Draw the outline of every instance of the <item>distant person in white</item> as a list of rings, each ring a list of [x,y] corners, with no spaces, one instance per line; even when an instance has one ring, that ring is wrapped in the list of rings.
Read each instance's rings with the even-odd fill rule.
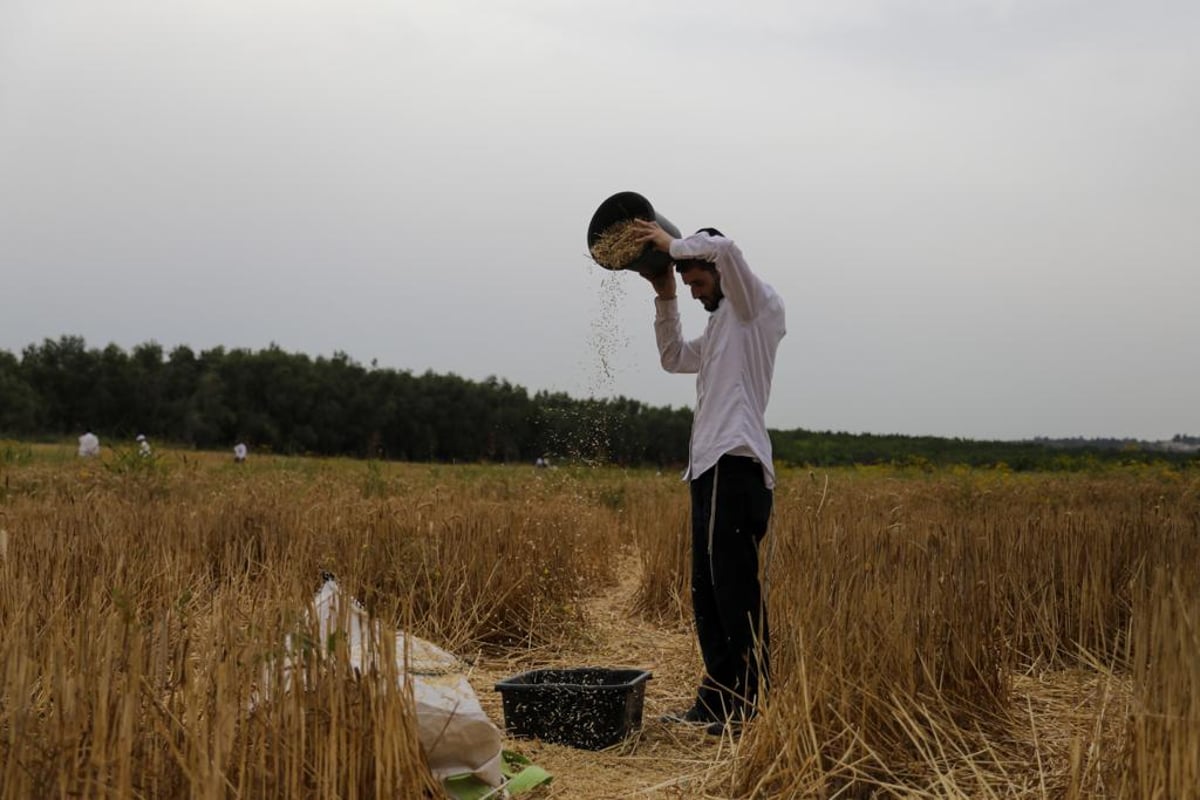
[[[234,455],[234,459],[236,463],[242,463],[246,460],[247,454],[247,448],[245,444],[241,442],[238,442],[233,449]]]
[[[139,455],[143,457],[147,457],[151,455],[152,449],[147,439],[144,435],[140,434],[136,437],[136,440],[139,444]]]
[[[687,238],[675,239],[654,221],[634,220],[641,240],[670,255],[682,282],[710,314],[704,333],[696,339],[683,339],[673,272],[645,276],[656,292],[655,334],[663,368],[671,373],[695,373],[697,393],[685,480],[690,480],[692,544],[692,596],[695,622],[706,673],[691,708],[666,719],[688,723],[707,723],[709,733],[718,734],[752,715],[769,679],[769,631],[763,594],[758,575],[758,546],[768,530],[775,480],[771,445],[765,421],[777,349],[786,332],[784,303],[774,289],[752,272],[737,245],[714,228],[706,228]]]
[[[99,455],[100,449],[100,443],[98,437],[89,430],[78,439],[78,457],[94,457]]]

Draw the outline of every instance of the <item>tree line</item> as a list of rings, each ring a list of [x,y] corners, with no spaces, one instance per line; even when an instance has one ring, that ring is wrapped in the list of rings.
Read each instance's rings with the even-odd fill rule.
[[[691,409],[650,406],[633,399],[577,399],[560,392],[530,392],[493,376],[477,382],[451,374],[423,373],[361,365],[341,351],[328,358],[286,352],[275,345],[256,351],[217,347],[197,353],[185,345],[166,351],[154,341],[138,345],[128,352],[113,343],[102,349],[88,347],[81,336],[66,336],[25,347],[19,356],[0,349],[0,437],[39,438],[78,435],[88,428],[105,438],[130,439],[141,432],[154,440],[205,449],[221,449],[243,440],[259,451],[353,456],[414,461],[529,462],[544,457],[633,465],[678,466],[687,458]],[[778,463],[828,467],[863,464],[1007,466],[1016,470],[1081,468],[1112,461],[1197,463],[1196,454],[1166,453],[1132,443],[1097,440],[1094,446],[1066,448],[1042,441],[1014,442],[797,430],[770,431]]]
[[[494,377],[475,382],[452,374],[423,373],[364,366],[340,351],[329,358],[286,352],[275,345],[256,351],[218,347],[198,352],[180,345],[167,352],[156,342],[141,343],[128,352],[113,343],[102,349],[88,347],[82,337],[69,335],[25,347],[19,357],[0,349],[0,436],[27,438],[78,435],[88,428],[103,437],[130,438],[140,433],[155,440],[206,449],[225,448],[242,439],[256,449],[289,454],[345,455],[419,461],[529,461],[544,456],[630,464],[674,464],[686,456],[692,412],[685,408],[652,407],[628,398],[579,400],[558,392],[530,392]]]
[[[994,441],[926,436],[855,434],[844,432],[799,430],[771,431],[776,461],[795,465],[834,466],[889,464],[925,469],[958,465],[990,468],[1003,467],[1018,471],[1081,471],[1109,465],[1163,463],[1179,466],[1190,465],[1200,466],[1200,456],[1194,453],[1164,451],[1152,443],[1109,439],[1076,440],[1069,446],[1054,440]]]

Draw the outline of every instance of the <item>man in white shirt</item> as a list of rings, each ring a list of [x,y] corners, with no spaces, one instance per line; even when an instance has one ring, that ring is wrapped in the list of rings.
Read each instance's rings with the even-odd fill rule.
[[[769,632],[764,598],[758,575],[758,545],[766,534],[773,502],[774,474],[771,445],[765,422],[777,348],[786,331],[784,305],[777,292],[751,271],[737,245],[710,227],[684,239],[675,239],[655,222],[635,220],[640,239],[669,254],[683,283],[710,314],[704,333],[696,339],[683,339],[674,274],[644,275],[656,291],[655,333],[662,365],[670,373],[697,373],[697,394],[685,480],[690,480],[692,508],[692,597],[696,628],[706,673],[691,709],[667,718],[672,721],[707,724],[710,733],[723,733],[727,722],[737,722],[752,716],[761,690],[767,685]]]
[[[247,456],[247,446],[243,443],[239,441],[239,442],[235,444],[234,451],[235,463],[244,463]]]

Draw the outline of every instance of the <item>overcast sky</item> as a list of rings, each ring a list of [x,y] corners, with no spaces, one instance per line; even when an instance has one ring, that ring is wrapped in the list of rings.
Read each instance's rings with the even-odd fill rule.
[[[695,379],[661,372],[653,340],[651,287],[636,275],[601,271],[586,256],[586,225],[599,202],[619,190],[639,191],[684,232],[715,225],[738,242],[752,267],[783,295],[789,316],[767,420],[772,427],[993,438],[1200,435],[1200,155],[1200,4],[1190,0],[820,0],[660,0],[409,0],[0,0],[0,350],[76,333],[93,346],[279,347],[316,356],[342,351],[366,365],[504,379],[531,389],[633,397],[655,405],[692,405]],[[706,312],[685,299],[685,334],[699,335]]]

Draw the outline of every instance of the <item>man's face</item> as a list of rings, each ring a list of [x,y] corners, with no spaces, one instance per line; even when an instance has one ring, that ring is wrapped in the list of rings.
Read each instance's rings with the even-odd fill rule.
[[[719,273],[714,269],[704,266],[687,266],[680,274],[683,283],[689,287],[693,299],[699,300],[707,312],[712,312],[716,311],[723,296],[721,289]]]

